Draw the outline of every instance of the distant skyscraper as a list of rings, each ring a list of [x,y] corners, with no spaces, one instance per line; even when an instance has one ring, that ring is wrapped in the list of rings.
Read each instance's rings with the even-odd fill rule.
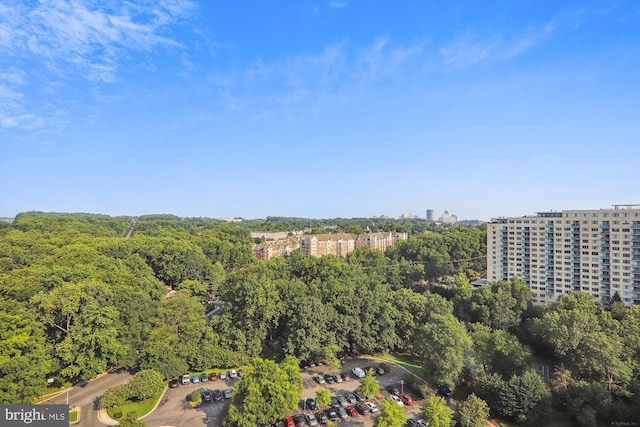
[[[432,209],[427,209],[426,212],[426,221],[430,222],[434,222],[435,220],[435,211]]]

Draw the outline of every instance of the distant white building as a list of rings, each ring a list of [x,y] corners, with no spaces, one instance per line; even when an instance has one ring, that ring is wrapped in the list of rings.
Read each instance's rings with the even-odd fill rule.
[[[456,223],[457,221],[457,216],[453,214],[451,214],[447,211],[444,211],[444,212],[440,218],[439,217],[439,222],[444,223]]]

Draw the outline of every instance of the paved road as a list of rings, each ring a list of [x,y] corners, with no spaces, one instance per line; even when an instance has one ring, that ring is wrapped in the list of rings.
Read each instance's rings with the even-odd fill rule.
[[[68,393],[68,403],[70,407],[75,406],[81,407],[80,421],[77,425],[81,427],[95,427],[101,425],[97,416],[98,402],[99,398],[105,390],[113,386],[126,383],[131,376],[127,371],[109,373],[79,386],[70,389]],[[42,403],[63,404],[67,404],[67,393],[63,393]]]

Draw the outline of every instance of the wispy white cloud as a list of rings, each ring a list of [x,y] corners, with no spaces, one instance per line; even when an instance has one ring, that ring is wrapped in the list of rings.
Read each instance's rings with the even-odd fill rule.
[[[345,8],[347,5],[347,3],[343,1],[333,1],[329,3],[329,6],[333,8]]]
[[[440,71],[452,71],[474,65],[483,61],[496,60],[507,60],[515,57],[543,42],[547,38],[556,30],[557,26],[553,20],[541,26],[532,26],[517,34],[511,34],[497,33],[482,37],[470,32],[460,35],[451,42],[440,47],[439,52],[440,57],[436,66]]]
[[[23,96],[9,103],[3,102],[1,126],[24,126],[26,122],[42,123],[43,111],[34,111],[42,104],[29,96],[27,88],[32,91],[38,90],[33,83],[40,82],[42,92],[55,91],[55,82],[74,82],[75,87],[79,78],[98,88],[101,84],[117,82],[122,62],[130,60],[134,52],[152,52],[158,49],[182,49],[183,45],[176,37],[173,31],[193,14],[194,6],[191,0],[168,0],[139,2],[62,0],[34,2],[8,1],[0,2],[0,54],[4,58],[0,63],[0,82],[5,93],[19,93]],[[183,57],[183,65],[189,66],[188,58]],[[53,122],[61,123],[57,118],[51,118]]]
[[[362,76],[370,80],[376,80],[389,77],[399,70],[404,63],[412,57],[418,56],[422,51],[426,41],[421,42],[405,46],[392,46],[387,34],[375,40],[373,43],[360,49],[357,53],[357,62],[359,63]]]
[[[101,77],[105,81],[113,81],[119,58],[126,57],[126,50],[149,51],[157,47],[178,47],[181,43],[164,34],[169,26],[177,22],[190,12],[190,3],[183,1],[167,1],[150,3],[151,9],[133,6],[128,3],[115,2],[116,9],[106,10],[100,7],[101,3],[93,4],[71,0],[65,1],[42,2],[26,11],[23,5],[10,3],[3,6],[2,13],[6,13],[8,18],[3,21],[1,48],[7,55],[24,57],[26,52],[34,57],[74,66],[91,81]]]

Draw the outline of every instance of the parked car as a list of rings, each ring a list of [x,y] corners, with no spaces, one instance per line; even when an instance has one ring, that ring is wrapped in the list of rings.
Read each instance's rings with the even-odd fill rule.
[[[317,418],[312,414],[305,414],[305,416],[306,424],[311,427],[312,426],[317,426],[318,424]]]
[[[191,379],[192,383],[195,384],[199,383],[200,382],[200,378],[199,375],[194,375]]]
[[[349,406],[349,402],[346,397],[342,395],[343,396],[338,396],[338,400],[341,407],[345,407]]]
[[[352,392],[347,392],[346,394],[345,392],[345,397],[351,405],[357,402],[357,399],[354,393]]]
[[[359,415],[358,411],[354,408],[356,407],[349,405],[351,406],[347,406],[345,409],[347,413],[350,417],[354,417]]]
[[[329,375],[327,374],[323,376],[327,384],[333,384],[335,383],[335,379],[333,375]]]
[[[395,403],[400,406],[404,407],[405,406],[401,399],[397,396],[392,394],[391,396],[390,394],[390,399]]]
[[[222,401],[224,398],[222,391],[216,389],[216,390],[213,391],[213,397],[214,401],[219,402],[217,401]]]
[[[287,427],[296,427],[295,423],[292,417],[287,417],[285,420]]]
[[[316,412],[315,415],[316,419],[317,419],[319,424],[327,424],[328,420],[328,419],[327,415],[323,412]]]
[[[421,427],[429,427],[429,422],[423,419],[418,419],[418,426]]]
[[[239,369],[237,372],[238,377],[242,377],[244,374],[245,373],[243,369]]]
[[[376,404],[372,402],[365,402],[364,405],[368,407],[371,413],[379,412]]]
[[[172,379],[169,383],[169,387],[171,388],[175,388],[179,386],[180,382],[178,379]]]
[[[305,402],[305,405],[307,409],[314,411],[317,409],[317,405],[315,399],[313,398],[307,398]]]
[[[202,401],[205,402],[212,402],[213,398],[212,392],[207,390],[203,392],[202,393]]]
[[[225,372],[220,372],[219,375],[219,379],[222,380],[226,380],[227,378],[227,373]]]
[[[337,421],[339,418],[338,414],[335,407],[330,407],[325,410],[325,413],[327,417],[330,421]]]
[[[308,361],[304,360],[301,360],[299,364],[300,369],[306,370],[307,369],[310,367],[310,363]]]
[[[336,383],[341,383],[343,382],[343,378],[339,374],[337,375],[332,376],[334,377]]]
[[[359,402],[355,404],[355,408],[361,415],[365,415],[371,412],[370,408],[365,404],[361,402]]]
[[[315,376],[314,375],[313,380],[319,384],[324,384],[326,383],[325,379],[321,376]]]
[[[387,389],[391,395],[399,395],[401,390],[400,389],[397,385],[393,384],[387,387]]]
[[[407,419],[406,424],[408,427],[419,427],[419,424],[417,420],[412,418],[408,418],[410,419]]]
[[[201,383],[210,381],[209,380],[209,375],[205,374],[207,373],[202,373],[200,376],[200,381]]]
[[[381,376],[385,374],[385,372],[383,368],[378,366],[374,368],[374,373]]]
[[[226,388],[228,389],[225,389],[223,393],[224,393],[224,397],[225,399],[229,399],[232,398],[232,390],[230,388]]]
[[[210,381],[216,381],[218,378],[218,374],[214,372],[212,373],[211,373],[209,377]]]
[[[352,393],[355,395],[357,401],[359,402],[363,402],[366,400],[366,396],[358,390],[356,390]]]
[[[181,383],[184,385],[186,385],[190,383],[190,375],[188,374],[183,374],[181,378]]]
[[[337,407],[336,410],[338,414],[339,418],[346,419],[350,416],[348,414],[345,409],[346,408],[341,407]]]
[[[437,394],[446,398],[450,398],[452,395],[452,394],[451,390],[447,387],[443,385],[438,385],[438,389]]]
[[[234,379],[238,377],[237,371],[233,369],[229,371],[229,378]]]
[[[356,378],[364,378],[366,374],[365,373],[361,368],[357,367],[352,369],[352,372]]]
[[[300,414],[294,414],[293,417],[295,424],[296,427],[306,427],[306,421],[304,415]]]
[[[331,398],[330,406],[333,407],[339,407],[340,405],[338,398],[334,396],[329,397]]]
[[[405,405],[409,406],[414,404],[414,402],[412,398],[407,394],[400,394],[399,396]]]
[[[340,374],[343,380],[344,381],[346,382],[351,380],[351,378],[349,374],[346,373],[342,373]]]

